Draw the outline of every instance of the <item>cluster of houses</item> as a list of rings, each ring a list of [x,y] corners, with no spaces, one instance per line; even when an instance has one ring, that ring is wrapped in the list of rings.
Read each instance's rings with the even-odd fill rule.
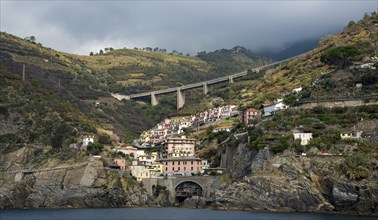
[[[209,168],[208,162],[196,156],[195,146],[196,140],[184,137],[185,129],[199,127],[205,125],[237,115],[239,115],[241,122],[247,127],[256,123],[257,117],[268,117],[273,115],[278,111],[289,108],[289,106],[285,105],[282,99],[277,99],[274,104],[263,104],[259,110],[251,108],[239,111],[236,105],[229,105],[211,109],[191,116],[168,118],[159,123],[153,128],[142,133],[138,145],[114,148],[114,152],[121,152],[125,155],[129,156],[130,160],[126,160],[124,156],[112,160],[108,167],[116,169],[127,170],[140,182],[144,178],[151,178],[159,176],[173,176],[177,175],[186,176],[209,173],[211,171],[215,171],[222,174],[223,170],[218,168]],[[293,131],[294,140],[300,140],[300,145],[308,145],[313,137],[313,133],[308,133],[298,130]],[[356,131],[346,133],[340,133],[340,139],[360,139],[362,132]],[[213,132],[231,132],[231,126],[218,126],[213,129]],[[90,143],[95,141],[93,136],[84,136],[82,141],[84,147]],[[145,149],[149,147],[151,148],[160,145],[160,152],[156,152],[146,153]],[[297,88],[292,91],[292,93],[300,92],[302,88]],[[326,155],[322,153],[318,155]]]
[[[168,138],[177,135],[181,135],[184,133],[185,129],[202,126],[208,124],[233,116],[240,114],[236,105],[229,105],[216,108],[210,109],[210,110],[193,115],[189,116],[168,118],[159,123],[153,128],[149,130],[142,133],[139,140],[133,143],[138,143],[139,146],[144,147],[153,147],[163,142]]]
[[[185,134],[185,129],[192,128],[198,128],[233,116],[240,115],[240,120],[246,127],[253,124],[255,119],[261,116],[265,117],[274,115],[276,111],[289,108],[289,106],[284,104],[283,99],[278,99],[274,104],[263,104],[259,110],[252,108],[245,109],[244,111],[239,111],[237,105],[229,105],[211,109],[207,111],[196,114],[195,115],[178,117],[168,118],[165,119],[159,123],[153,128],[147,131],[145,131],[141,134],[139,139],[134,141],[135,146],[146,148],[147,147],[154,147],[163,143],[167,138]],[[213,129],[214,134],[221,131],[230,132],[233,126],[218,126]],[[298,92],[302,89],[299,88],[292,92]]]
[[[175,176],[173,175],[189,176],[199,174],[204,174],[209,168],[207,161],[196,157],[195,150],[195,139],[186,138],[185,136],[180,136],[182,137],[169,138],[168,137],[161,149],[160,153],[154,152],[148,154],[143,150],[131,146],[114,148],[114,151],[123,153],[131,158],[131,163],[127,165],[126,161],[123,157],[115,159],[114,160],[111,165],[112,168],[116,168],[124,170],[129,170],[133,176],[140,182],[143,178],[150,178],[158,176]]]

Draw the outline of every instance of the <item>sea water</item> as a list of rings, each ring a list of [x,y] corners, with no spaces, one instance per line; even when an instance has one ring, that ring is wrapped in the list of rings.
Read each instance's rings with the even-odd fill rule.
[[[364,220],[377,219],[377,217],[343,215],[335,214],[307,213],[289,212],[285,213],[275,212],[263,212],[241,211],[226,211],[206,209],[167,208],[95,208],[91,209],[16,209],[0,210],[0,219],[3,220],[149,220],[147,219],[156,220],[232,220],[250,220],[254,219],[259,220],[287,220],[291,219],[310,220],[321,220],[325,219],[340,220],[349,220],[360,219]]]

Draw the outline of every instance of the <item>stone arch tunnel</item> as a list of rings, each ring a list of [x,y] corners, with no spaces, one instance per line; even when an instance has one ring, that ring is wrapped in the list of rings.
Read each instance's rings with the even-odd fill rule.
[[[201,185],[200,184],[193,181],[184,181],[180,183],[175,187],[175,200],[177,203],[181,203],[184,202],[185,199],[190,198],[194,196],[198,196],[202,197],[203,195],[203,189]]]
[[[221,183],[220,176],[169,176],[162,177],[158,176],[160,177],[146,178],[142,179],[143,185],[149,195],[153,196],[163,189],[169,191],[169,198],[173,203],[177,202],[181,202],[185,199],[192,196],[200,196],[205,199],[209,199],[215,192],[220,187]],[[178,199],[181,201],[176,201]],[[177,198],[178,195],[180,198]]]

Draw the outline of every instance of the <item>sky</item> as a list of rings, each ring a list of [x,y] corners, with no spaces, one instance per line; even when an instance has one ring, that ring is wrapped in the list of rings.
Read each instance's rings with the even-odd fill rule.
[[[378,11],[378,0],[319,0],[315,1],[307,0],[246,0],[242,1],[232,0],[167,0],[163,1],[155,0],[113,0],[109,1],[93,0],[80,1],[70,0],[0,0],[0,30],[23,38],[27,36],[35,36],[37,41],[45,46],[61,51],[79,54],[88,55],[91,51],[96,52],[106,47],[120,48],[149,47],[165,48],[169,51],[175,50],[194,55],[201,51],[212,51],[223,48],[230,48],[240,45],[258,52],[261,48],[282,49],[289,43],[309,39],[318,38],[331,34],[340,32],[346,26],[350,20],[359,21],[366,12]]]

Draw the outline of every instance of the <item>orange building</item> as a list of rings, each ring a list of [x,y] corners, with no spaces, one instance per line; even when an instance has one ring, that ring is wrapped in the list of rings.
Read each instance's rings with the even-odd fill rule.
[[[170,175],[190,175],[193,173],[197,174],[201,172],[202,171],[201,162],[202,160],[198,158],[194,157],[171,157],[167,158],[158,160],[163,164],[163,174]]]

